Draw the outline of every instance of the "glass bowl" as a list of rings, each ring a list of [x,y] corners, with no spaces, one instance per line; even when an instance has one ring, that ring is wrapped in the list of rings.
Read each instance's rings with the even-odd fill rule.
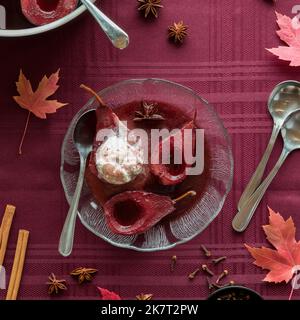
[[[233,162],[230,139],[220,119],[212,107],[202,98],[189,88],[169,81],[158,79],[135,79],[120,82],[99,92],[99,94],[112,109],[136,101],[150,101],[163,102],[181,109],[185,113],[189,112],[191,117],[195,106],[197,109],[196,125],[204,130],[205,144],[209,152],[211,161],[205,164],[208,174],[201,195],[193,206],[171,220],[164,219],[145,233],[139,235],[125,236],[112,233],[106,223],[102,208],[96,202],[93,195],[86,184],[84,184],[79,206],[78,215],[84,226],[96,235],[115,246],[143,251],[153,251],[171,248],[178,244],[186,242],[202,232],[214,219],[220,212],[227,195],[231,188],[233,173]],[[67,200],[69,204],[74,194],[79,171],[79,156],[72,138],[75,125],[80,117],[86,110],[98,108],[95,99],[90,99],[86,105],[77,113],[71,122],[64,139],[61,152],[61,179]]]
[[[79,5],[74,11],[62,18],[48,24],[40,26],[33,26],[30,22],[26,20],[22,13],[20,4],[17,4],[16,1],[8,0],[2,0],[0,3],[1,6],[0,11],[0,19],[6,18],[7,29],[0,29],[0,37],[21,37],[30,36],[43,33],[60,27],[73,20],[82,14],[86,9],[84,5]],[[93,3],[97,0],[92,0]],[[16,9],[16,4],[18,6]]]

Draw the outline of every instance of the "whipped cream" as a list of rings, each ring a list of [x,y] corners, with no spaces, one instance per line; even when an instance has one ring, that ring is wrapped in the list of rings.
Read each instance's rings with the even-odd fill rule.
[[[112,135],[105,140],[99,147],[96,152],[95,159],[99,178],[111,184],[120,185],[128,183],[136,178],[135,177],[143,171],[143,150],[140,144],[131,144],[122,136]]]

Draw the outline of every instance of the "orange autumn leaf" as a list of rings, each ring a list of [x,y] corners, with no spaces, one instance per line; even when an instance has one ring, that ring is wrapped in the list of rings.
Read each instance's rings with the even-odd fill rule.
[[[36,91],[33,91],[32,86],[30,82],[25,76],[21,69],[18,82],[16,82],[17,90],[20,96],[13,96],[14,99],[19,105],[21,107],[28,110],[38,117],[44,119],[46,118],[46,114],[51,113],[55,113],[57,109],[58,109],[66,105],[65,103],[61,103],[56,100],[46,100],[56,92],[59,87],[57,83],[59,79],[59,70],[55,73],[53,73],[50,77],[44,76],[40,82]]]
[[[33,91],[31,83],[25,76],[21,69],[20,71],[19,78],[16,84],[19,95],[13,97],[20,107],[28,110],[28,114],[24,130],[19,147],[19,154],[22,154],[22,147],[27,130],[31,112],[37,117],[45,120],[48,114],[57,112],[56,110],[66,105],[65,103],[61,103],[56,100],[49,100],[47,99],[56,92],[59,87],[57,84],[59,79],[59,70],[48,77],[44,76],[37,87],[36,91]]]
[[[270,270],[269,272],[263,280],[267,282],[273,282],[277,283],[285,281],[287,283],[292,279],[295,273],[296,267],[300,265],[300,242],[297,242],[295,238],[296,230],[292,217],[286,220],[278,213],[276,213],[269,207],[269,225],[262,226],[269,242],[273,245],[276,250],[264,247],[260,248],[251,247],[245,244],[246,247],[255,260],[254,264],[264,269]]]

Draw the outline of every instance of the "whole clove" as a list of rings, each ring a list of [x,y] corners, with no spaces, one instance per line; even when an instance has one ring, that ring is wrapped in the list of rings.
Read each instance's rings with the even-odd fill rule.
[[[222,270],[224,271],[219,275],[215,274],[210,268],[207,264],[203,264],[198,268],[196,269],[188,275],[188,279],[190,280],[194,280],[194,279],[198,274],[201,269],[206,275],[206,278],[207,284],[209,291],[214,291],[223,288],[227,287],[232,286],[236,283],[232,280],[226,283],[221,283],[224,278],[229,275],[229,271],[226,269]],[[215,267],[220,263],[226,260],[228,256],[221,256],[213,259],[209,259],[210,262],[212,262],[212,267]],[[207,249],[205,245],[201,245],[200,247],[206,257],[212,257],[212,253],[211,251]],[[172,257],[171,271],[173,271],[176,263],[176,256]]]
[[[206,277],[207,282],[208,286],[208,287],[209,290],[213,290],[214,288],[214,284],[210,281],[209,277]]]
[[[225,256],[221,256],[221,257],[213,259],[212,258],[212,262],[215,266],[216,265],[223,261],[227,259],[227,257]]]
[[[177,257],[175,254],[173,257],[172,255],[171,262],[171,272],[174,272],[177,261]]]
[[[214,275],[213,271],[210,270],[206,264],[204,264],[200,267],[202,267],[202,270],[211,276],[215,276]]]
[[[211,282],[209,278],[207,277],[206,277],[209,291],[210,290],[215,290],[223,288],[234,285],[236,283],[233,281],[231,281],[227,283],[222,285],[220,284]]]
[[[217,284],[225,277],[229,274],[228,270],[225,269],[219,276],[216,281]]]
[[[200,268],[198,268],[192,272],[188,275],[188,278],[191,280],[193,280],[199,272],[200,270]]]
[[[212,256],[211,251],[210,251],[203,245],[201,245],[201,249],[202,249],[206,257],[211,257]]]

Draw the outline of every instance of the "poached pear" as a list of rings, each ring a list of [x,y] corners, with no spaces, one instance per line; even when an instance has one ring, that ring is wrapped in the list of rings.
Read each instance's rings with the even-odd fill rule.
[[[110,183],[101,176],[100,175],[97,167],[96,158],[97,151],[105,141],[97,140],[97,133],[103,129],[110,129],[117,132],[121,121],[115,112],[107,105],[104,102],[98,94],[90,88],[82,84],[81,87],[93,95],[100,105],[96,110],[97,125],[96,126],[96,134],[93,146],[93,150],[90,156],[88,166],[85,175],[87,183],[92,192],[95,196],[97,201],[102,205],[109,199],[116,194],[129,190],[142,190],[145,186],[151,177],[149,167],[148,165],[143,165],[143,170],[129,182],[122,184],[116,184]]]
[[[158,178],[159,183],[167,186],[176,185],[182,182],[186,177],[186,168],[191,166],[191,164],[187,164],[184,158],[184,149],[187,144],[191,145],[190,150],[195,151],[196,140],[194,132],[195,128],[195,120],[196,112],[193,120],[185,124],[177,133],[166,138],[160,142],[157,148],[159,163],[157,164],[150,164],[150,170],[152,174]],[[165,145],[170,145],[170,163],[166,164],[162,163],[162,152]],[[188,140],[183,132],[188,129],[192,129],[192,139]],[[180,164],[174,163],[175,154],[179,154],[182,160]],[[181,144],[179,145],[175,144],[176,139],[180,134]]]
[[[21,5],[22,11],[25,17],[33,24],[38,26],[47,24],[59,19],[67,15],[76,9],[79,0],[21,0]]]
[[[142,191],[127,191],[114,196],[104,204],[103,208],[106,220],[110,229],[116,234],[129,235],[133,235],[142,233],[148,230],[162,219],[176,210],[176,203],[188,196],[193,196],[197,193],[193,191],[188,191],[183,195],[175,199],[171,199],[170,197]]]

